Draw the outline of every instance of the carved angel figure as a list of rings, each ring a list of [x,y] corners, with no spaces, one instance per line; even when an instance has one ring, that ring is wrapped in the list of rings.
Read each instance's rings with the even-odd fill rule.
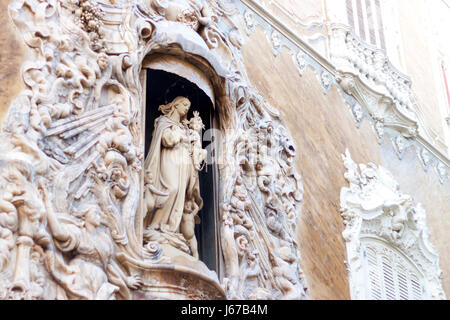
[[[199,189],[198,172],[195,168],[191,153],[192,146],[190,136],[190,130],[187,126],[186,116],[191,104],[186,97],[177,97],[169,104],[160,106],[159,110],[164,114],[155,120],[155,128],[149,152],[145,165],[147,179],[146,196],[147,210],[149,225],[144,234],[144,238],[150,241],[165,242],[185,252],[190,252],[186,239],[182,234],[180,228],[183,215],[186,210],[185,204],[191,202],[198,207],[197,212],[202,209],[203,203]]]
[[[126,275],[113,259],[114,249],[108,230],[102,226],[102,213],[97,205],[87,204],[72,215],[58,214],[54,212],[43,186],[40,185],[47,212],[48,225],[53,237],[54,243],[57,249],[64,254],[65,258],[56,251],[47,251],[47,264],[52,275],[63,288],[70,299],[107,300],[116,299],[116,293],[124,298],[129,298],[129,288],[136,289],[140,284],[140,279]]]
[[[207,1],[203,0],[147,0],[147,3],[161,15],[165,16],[166,20],[182,23],[192,28],[193,30],[198,31],[201,26],[207,26],[217,19],[214,15]]]

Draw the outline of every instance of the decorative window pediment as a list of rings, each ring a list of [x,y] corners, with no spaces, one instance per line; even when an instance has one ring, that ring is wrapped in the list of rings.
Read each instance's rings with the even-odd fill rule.
[[[346,169],[345,177],[350,185],[341,189],[341,210],[345,226],[343,236],[347,244],[348,266],[352,299],[445,299],[445,294],[442,288],[438,254],[429,239],[429,231],[426,224],[426,213],[421,204],[415,204],[411,196],[401,193],[398,184],[390,172],[381,166],[377,166],[372,163],[356,165],[347,150],[343,158]]]

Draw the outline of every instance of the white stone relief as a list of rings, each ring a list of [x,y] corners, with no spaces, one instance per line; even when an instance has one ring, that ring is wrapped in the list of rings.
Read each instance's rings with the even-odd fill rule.
[[[378,138],[379,143],[381,143],[383,139],[384,135],[384,119],[382,118],[377,118],[379,119],[375,119],[375,131]]]
[[[255,26],[254,15],[250,10],[247,10],[244,15],[244,19],[247,30],[247,34],[249,34],[253,31]]]
[[[276,56],[277,55],[278,55],[281,48],[281,37],[279,32],[275,31],[273,31],[270,36],[270,40],[272,45],[273,50]]]
[[[347,149],[343,157],[344,165],[347,170],[344,176],[349,183],[349,187],[343,187],[340,194],[341,204],[341,211],[345,226],[343,236],[346,242],[348,258],[351,291],[353,299],[365,299],[363,284],[361,242],[365,239],[377,239],[399,250],[418,268],[421,274],[426,280],[424,284],[425,299],[446,299],[442,287],[439,260],[436,250],[430,242],[428,229],[426,225],[426,213],[421,204],[415,204],[411,196],[401,193],[399,186],[390,173],[384,168],[370,163],[357,165],[351,158],[350,154]]]
[[[323,71],[320,75],[321,84],[323,88],[325,93],[327,93],[329,90],[332,83],[332,78],[328,71]]]
[[[363,111],[359,103],[355,103],[355,104],[352,110],[353,114],[358,125],[359,126],[363,118]]]
[[[428,170],[432,162],[431,154],[426,150],[424,149],[417,149],[418,156],[423,167],[425,171],[429,171]]]
[[[294,168],[295,149],[278,113],[264,102],[260,96],[249,87],[239,50],[242,43],[233,20],[236,11],[228,4],[214,1],[117,1],[107,3],[99,0],[30,0],[25,2],[18,0],[11,3],[9,11],[33,56],[24,63],[23,76],[26,88],[11,105],[0,140],[0,217],[0,297],[7,299],[131,299],[143,295],[148,298],[220,299],[224,298],[293,299],[306,298],[305,283],[301,272],[299,250],[294,234],[302,200],[301,180]],[[223,146],[221,158],[227,159],[227,165],[220,169],[220,223],[226,278],[220,284],[216,274],[199,261],[193,226],[202,203],[197,184],[205,153],[199,143],[201,124],[198,113],[190,120],[172,117],[187,100],[181,99],[162,107],[163,115],[159,121],[173,121],[174,132],[165,137],[164,148],[157,143],[161,157],[174,141],[183,141],[190,153],[182,158],[188,163],[180,175],[173,175],[168,168],[153,171],[151,158],[159,152],[153,151],[144,164],[144,130],[141,124],[143,91],[138,76],[143,59],[154,52],[179,55],[207,73],[220,96],[215,102],[220,121]],[[159,178],[164,174],[180,181],[188,175],[193,183],[191,187],[163,188]],[[186,190],[191,194],[175,206],[177,212],[164,211],[171,195]],[[171,294],[164,294],[166,286],[171,288]],[[149,225],[142,225],[146,214]]]
[[[404,152],[407,147],[407,143],[405,138],[401,135],[399,135],[394,138],[392,138],[392,142],[394,147],[394,149],[399,159],[401,160]]]
[[[442,183],[448,179],[449,179],[450,174],[448,173],[450,172],[447,167],[440,162],[439,162],[436,167],[436,169],[438,173],[441,184]]]
[[[304,73],[308,64],[307,62],[306,55],[304,52],[299,51],[294,57],[294,61],[301,75]]]

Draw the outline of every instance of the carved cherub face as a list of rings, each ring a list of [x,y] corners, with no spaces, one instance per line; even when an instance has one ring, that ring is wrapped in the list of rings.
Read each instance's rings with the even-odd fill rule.
[[[97,206],[92,204],[88,204],[86,205],[82,205],[82,207],[74,210],[74,216],[83,221],[84,221],[85,225],[90,225],[95,227],[95,228],[99,226],[101,223],[101,215],[100,208]]]
[[[119,166],[116,165],[112,168],[111,173],[111,180],[116,181],[117,181],[122,178],[123,174],[124,176],[122,168]]]
[[[108,56],[106,54],[102,53],[100,53],[97,57],[97,62],[101,70],[104,70],[106,68],[108,61]]]
[[[147,170],[145,171],[144,180],[145,184],[153,184],[153,176],[151,172],[152,171]]]

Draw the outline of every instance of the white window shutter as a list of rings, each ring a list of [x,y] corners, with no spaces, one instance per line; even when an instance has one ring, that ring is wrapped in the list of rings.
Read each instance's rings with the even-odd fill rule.
[[[379,265],[377,259],[377,255],[375,251],[369,248],[366,252],[368,271],[368,287],[369,295],[371,300],[382,300],[382,294],[381,281]]]
[[[367,281],[365,285],[368,293],[367,299],[374,300],[415,300],[424,299],[422,286],[420,278],[413,266],[408,260],[386,245],[379,243],[375,245],[373,243],[365,245],[365,252],[364,256],[366,260],[365,265],[367,269]]]

